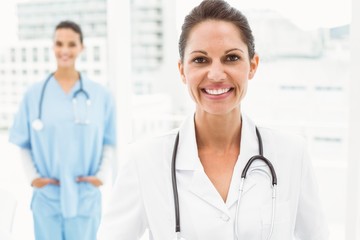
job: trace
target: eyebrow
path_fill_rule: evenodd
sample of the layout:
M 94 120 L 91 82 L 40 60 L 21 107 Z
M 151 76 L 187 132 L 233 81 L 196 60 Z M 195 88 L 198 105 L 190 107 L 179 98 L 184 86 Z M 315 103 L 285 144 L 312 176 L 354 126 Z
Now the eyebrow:
M 200 50 L 195 50 L 193 51 L 189 54 L 200 53 L 201 53 L 205 55 L 209 55 L 208 54 L 206 51 Z
M 230 49 L 224 52 L 226 53 L 226 54 L 232 51 L 236 51 L 237 50 L 243 53 L 244 53 L 244 51 L 238 48 L 232 48 L 234 49 Z
M 55 43 L 58 44 L 64 44 L 64 42 L 60 40 L 56 40 Z M 71 41 L 67 43 L 71 44 L 76 44 L 76 42 L 74 41 Z M 65 42 L 65 44 L 66 44 L 66 43 Z
M 201 53 L 205 55 L 209 55 L 208 54 L 206 51 L 200 50 L 195 50 L 193 51 L 189 54 L 200 53 Z M 226 54 L 232 51 L 239 51 L 243 53 L 244 53 L 244 51 L 238 48 L 234 48 L 230 49 L 226 51 L 225 50 L 225 54 Z

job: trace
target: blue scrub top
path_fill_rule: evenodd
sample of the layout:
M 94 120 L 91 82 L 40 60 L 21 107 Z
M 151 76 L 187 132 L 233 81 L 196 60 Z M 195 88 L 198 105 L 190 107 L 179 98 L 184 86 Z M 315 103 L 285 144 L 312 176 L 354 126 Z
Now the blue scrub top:
M 15 118 L 14 123 L 10 131 L 9 141 L 23 148 L 27 148 L 31 150 L 33 161 L 37 170 L 41 177 L 51 178 L 60 180 L 60 187 L 51 184 L 39 189 L 34 189 L 32 204 L 33 211 L 41 212 L 46 215 L 61 214 L 65 217 L 88 216 L 99 214 L 101 207 L 101 198 L 99 189 L 88 183 L 77 183 L 76 178 L 80 176 L 92 176 L 96 174 L 101 163 L 101 156 L 104 144 L 115 146 L 116 141 L 115 116 L 115 104 L 109 91 L 100 85 L 83 77 L 83 89 L 88 93 L 92 104 L 87 108 L 85 95 L 81 93 L 77 95 L 78 104 L 75 110 L 72 102 L 74 92 L 80 88 L 79 80 L 69 93 L 65 93 L 55 78 L 51 77 L 46 87 L 42 107 L 42 120 L 45 127 L 39 131 L 34 130 L 31 125 L 34 120 L 38 118 L 40 97 L 44 82 L 36 83 L 27 91 L 21 104 L 20 109 Z M 84 125 L 75 123 L 75 114 L 79 119 L 90 119 L 90 124 Z

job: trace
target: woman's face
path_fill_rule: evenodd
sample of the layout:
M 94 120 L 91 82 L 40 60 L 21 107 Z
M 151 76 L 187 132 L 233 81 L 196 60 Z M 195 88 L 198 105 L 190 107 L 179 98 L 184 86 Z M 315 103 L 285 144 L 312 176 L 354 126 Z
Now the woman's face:
M 61 68 L 72 68 L 75 66 L 75 62 L 78 56 L 81 52 L 83 50 L 83 46 L 80 40 L 80 35 L 71 29 L 69 28 L 61 28 L 55 31 L 54 38 L 54 43 L 53 48 L 58 67 Z
M 179 61 L 179 70 L 183 81 L 188 87 L 189 92 L 196 104 L 196 112 L 220 115 L 226 114 L 239 110 L 241 101 L 246 93 L 248 81 L 253 78 L 258 64 L 258 57 L 256 54 L 250 61 L 247 46 L 241 38 L 240 32 L 234 24 L 228 22 L 215 20 L 208 20 L 195 25 L 190 32 L 184 54 L 183 62 Z

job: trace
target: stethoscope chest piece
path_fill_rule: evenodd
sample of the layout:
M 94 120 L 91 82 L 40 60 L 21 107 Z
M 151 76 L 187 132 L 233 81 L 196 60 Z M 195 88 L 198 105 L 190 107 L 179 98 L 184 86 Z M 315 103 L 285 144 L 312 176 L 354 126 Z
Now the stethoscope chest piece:
M 32 123 L 32 128 L 37 131 L 41 131 L 44 127 L 44 126 L 43 122 L 39 119 L 35 119 Z

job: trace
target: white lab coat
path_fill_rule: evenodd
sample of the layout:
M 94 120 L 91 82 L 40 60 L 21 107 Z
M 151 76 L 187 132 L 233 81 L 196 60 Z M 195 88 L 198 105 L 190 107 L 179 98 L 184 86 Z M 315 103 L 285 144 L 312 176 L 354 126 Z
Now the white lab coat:
M 112 197 L 107 206 L 99 231 L 98 240 L 130 240 L 139 239 L 148 227 L 150 234 L 150 239 L 159 240 L 166 240 L 175 239 L 175 215 L 171 176 L 171 161 L 174 142 L 177 130 L 147 141 L 139 142 L 132 147 L 129 159 L 121 166 Z M 226 204 L 205 173 L 198 157 L 193 116 L 189 117 L 180 128 L 180 137 L 177 158 L 176 171 L 180 205 L 181 236 L 188 240 L 235 240 L 234 228 L 236 207 L 237 203 L 242 169 L 250 157 L 258 154 L 258 144 L 254 123 L 247 117 L 243 116 L 242 134 L 239 157 L 235 166 Z M 270 160 L 274 166 L 278 180 L 275 223 L 272 240 L 290 240 L 294 239 L 309 240 L 321 240 L 328 239 L 328 232 L 317 193 L 317 189 L 311 165 L 306 150 L 304 140 L 300 137 L 282 134 L 272 130 L 259 127 L 264 147 L 264 156 Z M 249 171 L 239 210 L 239 239 L 254 240 L 265 240 L 270 230 L 271 214 L 271 187 L 268 175 L 269 171 L 266 165 L 260 161 L 255 161 Z M 260 170 L 251 173 L 254 168 Z

